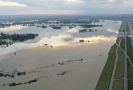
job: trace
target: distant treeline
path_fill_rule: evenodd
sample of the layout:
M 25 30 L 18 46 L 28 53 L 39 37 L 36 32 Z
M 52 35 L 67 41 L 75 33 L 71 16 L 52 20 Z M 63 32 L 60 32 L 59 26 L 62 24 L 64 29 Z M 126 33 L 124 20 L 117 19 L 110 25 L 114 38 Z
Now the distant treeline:
M 97 19 L 54 19 L 50 18 L 50 19 L 41 20 L 29 21 L 16 21 L 11 24 L 4 22 L 6 23 L 0 23 L 0 28 L 9 27 L 12 25 L 21 25 L 28 26 L 26 25 L 33 26 L 36 24 L 54 24 L 67 23 L 84 23 L 91 24 L 93 21 L 95 23 L 100 21 Z M 50 21 L 56 21 L 54 22 L 48 22 Z
M 32 33 L 28 34 L 15 34 L 17 33 L 13 34 L 7 34 L 1 33 L 0 36 L 0 40 L 5 39 L 9 39 L 13 41 L 25 41 L 29 39 L 33 39 L 37 36 L 39 35 L 37 34 L 30 34 Z

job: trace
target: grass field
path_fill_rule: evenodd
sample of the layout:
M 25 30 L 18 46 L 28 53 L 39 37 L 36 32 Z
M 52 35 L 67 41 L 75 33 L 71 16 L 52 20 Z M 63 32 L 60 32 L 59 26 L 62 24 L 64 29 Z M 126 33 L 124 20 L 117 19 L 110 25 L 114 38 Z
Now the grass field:
M 112 90 L 124 90 L 124 84 L 123 86 L 124 80 L 123 79 L 121 80 L 116 80 L 114 81 Z
M 123 38 L 121 42 L 120 46 L 124 51 L 125 49 L 125 38 Z
M 124 78 L 124 54 L 119 48 L 118 50 L 118 57 L 116 69 L 115 73 L 115 77 L 113 78 L 117 79 Z
M 116 41 L 117 44 L 119 44 L 119 43 L 122 38 L 123 37 L 118 37 Z
M 115 55 L 117 46 L 115 43 L 111 48 L 108 54 L 108 58 L 102 72 L 97 84 L 96 89 L 94 90 L 108 90 L 109 88 L 111 78 L 113 69 L 116 56 L 116 53 Z M 119 48 L 118 50 L 118 59 L 115 73 L 115 77 L 113 78 L 118 79 L 125 77 L 124 76 L 124 54 Z M 113 86 L 113 90 L 123 90 L 124 84 L 123 85 L 124 81 L 122 80 L 115 80 Z M 126 23 L 124 22 L 123 21 L 119 30 L 119 32 L 124 32 Z M 124 51 L 125 49 L 125 40 L 123 37 L 123 41 L 122 39 L 120 46 Z M 118 44 L 122 38 L 117 38 L 116 43 Z
M 133 64 L 133 50 L 131 41 L 130 37 L 127 37 L 127 55 L 128 55 L 132 62 Z
M 128 90 L 133 90 L 133 82 L 128 81 Z
M 126 24 L 126 31 L 129 32 L 129 29 L 127 21 Z
M 117 64 L 116 68 L 115 75 L 114 79 L 119 79 L 124 78 L 124 58 L 125 56 L 121 49 L 118 49 L 118 55 Z M 124 85 L 124 81 L 122 80 L 115 80 L 113 86 L 113 90 L 123 90 Z M 122 39 L 121 37 L 122 40 L 120 45 L 122 49 L 125 49 L 125 39 L 124 38 Z
M 129 80 L 133 81 L 133 69 L 130 64 L 128 60 L 127 65 L 127 70 L 128 74 L 127 72 L 128 76 L 127 74 Z
M 113 69 L 116 56 L 115 54 L 117 46 L 115 43 L 111 48 L 108 54 L 108 58 L 102 72 L 98 82 L 95 90 L 108 90 L 109 88 L 111 78 Z
M 118 32 L 122 32 L 123 31 L 123 27 L 124 23 L 123 21 Z
M 127 37 L 127 54 L 133 63 L 133 50 L 131 41 L 130 37 Z M 133 81 L 133 69 L 128 60 L 127 65 L 127 73 L 128 71 L 127 75 L 129 80 Z M 128 81 L 128 90 L 133 90 L 133 82 Z
M 118 45 L 121 38 L 117 38 L 116 42 Z

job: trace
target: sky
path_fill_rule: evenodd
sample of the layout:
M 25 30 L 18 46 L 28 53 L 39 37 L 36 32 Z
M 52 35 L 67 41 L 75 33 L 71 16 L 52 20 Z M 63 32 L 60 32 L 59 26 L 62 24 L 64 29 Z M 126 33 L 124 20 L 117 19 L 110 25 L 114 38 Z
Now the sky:
M 21 15 L 38 14 L 88 14 L 86 15 L 93 14 L 133 14 L 133 0 L 0 0 L 0 15 Z

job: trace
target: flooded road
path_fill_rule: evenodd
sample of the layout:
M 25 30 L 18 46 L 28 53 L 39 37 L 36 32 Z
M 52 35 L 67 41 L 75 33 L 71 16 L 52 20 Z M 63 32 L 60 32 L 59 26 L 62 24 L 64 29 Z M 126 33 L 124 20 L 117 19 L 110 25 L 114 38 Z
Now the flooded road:
M 30 40 L 22 42 L 17 42 L 14 44 L 10 46 L 6 47 L 0 47 L 0 73 L 5 73 L 3 74 L 8 76 L 0 76 L 0 89 L 3 90 L 45 90 L 43 89 L 52 90 L 94 90 L 101 73 L 108 56 L 108 53 L 111 47 L 116 41 L 117 35 L 117 31 L 118 31 L 121 24 L 121 21 L 117 21 L 105 20 L 105 22 L 101 22 L 97 23 L 103 25 L 103 27 L 95 27 L 91 29 L 97 29 L 97 30 L 93 32 L 89 32 L 79 33 L 79 31 L 80 27 L 78 26 L 74 28 L 70 29 L 66 26 L 67 27 L 62 27 L 62 29 L 57 30 L 49 27 L 44 29 L 42 28 L 38 28 L 35 26 L 30 27 L 26 26 L 12 26 L 8 28 L 3 28 L 5 29 L 0 28 L 0 32 L 9 33 L 9 34 L 18 33 L 35 33 L 39 34 L 39 36 L 32 40 Z M 84 42 L 79 42 L 79 40 L 84 40 Z

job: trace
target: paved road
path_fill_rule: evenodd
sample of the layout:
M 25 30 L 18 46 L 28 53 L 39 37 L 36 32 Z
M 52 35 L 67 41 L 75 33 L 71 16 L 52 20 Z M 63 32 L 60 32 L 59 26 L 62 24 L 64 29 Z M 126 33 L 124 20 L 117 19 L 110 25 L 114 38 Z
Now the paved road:
M 133 69 L 133 65 L 131 61 L 131 60 L 127 54 L 128 53 L 124 53 L 126 52 L 117 44 L 116 44 L 122 51 L 126 56 L 128 60 L 132 67 Z
M 118 50 L 118 46 L 120 46 L 120 44 L 123 38 L 119 41 L 119 45 L 117 44 L 118 45 L 116 51 L 116 56 L 114 66 L 111 79 L 110 83 L 109 90 L 112 90 L 113 86 L 114 79 L 116 67 L 118 58 L 118 52 L 117 54 Z
M 123 50 L 122 51 L 126 56 L 129 62 L 133 69 L 133 62 L 132 64 L 131 60 L 127 54 L 128 53 L 124 53 L 126 52 L 117 44 L 116 44 L 119 48 L 119 49 Z
M 110 83 L 109 90 L 112 90 L 114 79 L 116 67 L 117 62 L 118 58 L 118 53 L 117 55 L 118 50 L 118 46 L 116 50 L 116 55 L 115 62 L 113 70 L 111 79 Z
M 127 37 L 126 29 L 126 25 L 125 28 L 125 58 L 124 62 L 125 60 L 124 67 L 124 90 L 127 90 L 127 54 L 126 56 L 127 50 L 127 46 L 126 35 Z
M 127 60 L 128 58 L 130 65 L 131 63 L 132 69 L 133 67 L 133 62 L 132 64 L 131 60 L 127 54 L 127 38 L 126 40 L 127 35 L 126 30 L 126 25 L 125 28 L 125 33 L 122 39 L 119 41 L 119 46 L 116 42 L 117 47 L 116 54 L 115 65 L 114 66 L 112 75 L 110 84 L 109 89 L 110 90 L 112 90 L 114 78 L 116 67 L 117 59 L 118 57 L 117 52 L 119 47 L 123 52 L 125 54 L 124 63 L 124 79 L 123 77 L 124 81 L 124 90 L 128 90 L 127 83 L 128 79 L 127 78 Z M 123 38 L 125 38 L 125 52 L 120 46 L 120 44 Z M 132 34 L 132 32 L 129 22 L 127 22 L 128 24 L 130 34 Z

